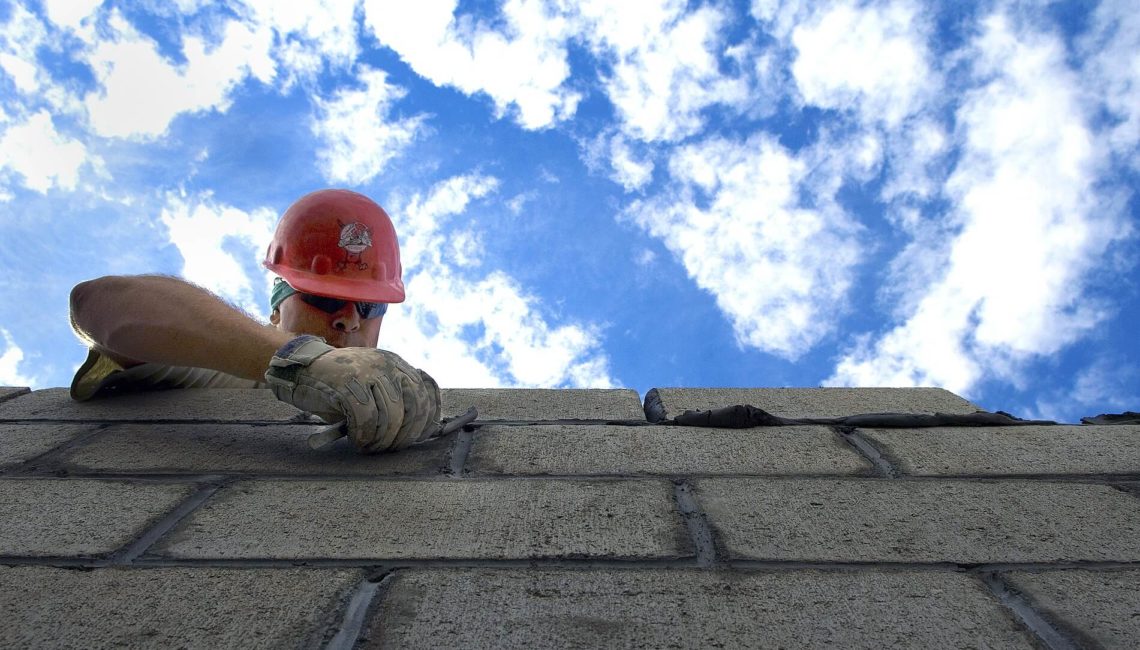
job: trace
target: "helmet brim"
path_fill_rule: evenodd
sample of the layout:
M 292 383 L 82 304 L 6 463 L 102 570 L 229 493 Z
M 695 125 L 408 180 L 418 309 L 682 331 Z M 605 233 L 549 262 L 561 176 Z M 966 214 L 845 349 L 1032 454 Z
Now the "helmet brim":
M 372 279 L 357 279 L 335 276 L 306 273 L 280 265 L 265 264 L 266 268 L 280 276 L 297 291 L 351 301 L 393 303 L 402 303 L 405 299 L 405 287 L 398 277 L 388 281 L 380 281 Z

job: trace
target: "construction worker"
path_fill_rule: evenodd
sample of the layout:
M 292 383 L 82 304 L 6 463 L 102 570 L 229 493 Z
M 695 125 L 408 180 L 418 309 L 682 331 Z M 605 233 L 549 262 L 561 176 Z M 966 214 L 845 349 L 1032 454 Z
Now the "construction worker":
M 347 435 L 366 454 L 405 447 L 435 433 L 440 415 L 440 394 L 436 383 L 427 373 L 414 368 L 394 353 L 375 348 L 387 305 L 405 300 L 397 239 L 391 220 L 381 207 L 361 194 L 345 190 L 321 190 L 302 197 L 282 215 L 263 264 L 278 275 L 271 293 L 271 325 L 260 323 L 201 287 L 169 276 L 109 276 L 80 283 L 70 293 L 72 329 L 91 347 L 88 357 L 76 373 L 70 395 L 79 401 L 130 390 L 182 387 L 270 388 L 277 398 L 331 422 L 344 422 Z

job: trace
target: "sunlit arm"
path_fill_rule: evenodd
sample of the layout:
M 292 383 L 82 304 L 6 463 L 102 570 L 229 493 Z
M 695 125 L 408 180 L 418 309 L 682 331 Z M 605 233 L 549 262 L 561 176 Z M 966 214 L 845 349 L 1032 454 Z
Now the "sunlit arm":
M 70 316 L 73 329 L 81 339 L 126 367 L 144 362 L 207 368 L 254 380 L 261 380 L 275 351 L 294 336 L 290 333 L 259 322 L 202 288 L 177 278 L 153 275 L 140 276 L 108 276 L 83 282 L 75 286 L 70 295 Z

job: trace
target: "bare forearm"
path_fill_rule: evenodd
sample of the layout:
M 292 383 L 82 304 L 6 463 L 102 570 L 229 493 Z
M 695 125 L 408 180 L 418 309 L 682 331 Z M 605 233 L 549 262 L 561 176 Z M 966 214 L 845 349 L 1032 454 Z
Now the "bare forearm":
M 206 290 L 176 278 L 161 276 L 109 276 L 78 284 L 71 293 L 71 318 L 76 334 L 120 360 L 210 368 L 254 380 L 261 380 L 275 350 L 292 338 L 291 334 L 258 322 Z

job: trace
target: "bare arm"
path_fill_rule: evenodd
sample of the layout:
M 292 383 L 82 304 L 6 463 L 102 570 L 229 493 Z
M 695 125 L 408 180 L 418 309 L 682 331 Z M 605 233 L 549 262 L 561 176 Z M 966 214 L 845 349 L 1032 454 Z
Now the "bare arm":
M 71 322 L 76 334 L 125 367 L 143 362 L 209 368 L 249 379 L 261 381 L 275 351 L 295 335 L 258 322 L 205 289 L 176 278 L 165 276 L 108 276 L 76 284 L 70 295 Z

